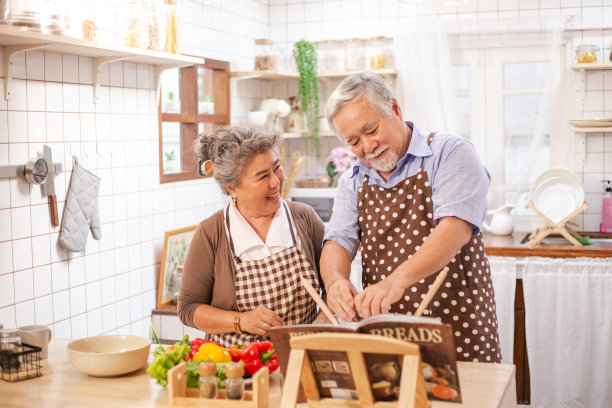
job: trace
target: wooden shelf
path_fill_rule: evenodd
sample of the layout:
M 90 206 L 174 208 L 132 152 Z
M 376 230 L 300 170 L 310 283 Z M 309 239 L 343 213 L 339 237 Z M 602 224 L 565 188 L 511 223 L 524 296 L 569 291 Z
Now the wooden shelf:
M 267 81 L 280 80 L 293 80 L 299 78 L 299 73 L 295 72 L 291 72 L 266 70 L 262 70 L 258 71 L 241 71 L 233 72 L 230 74 L 232 78 L 239 80 L 248 79 L 258 79 Z M 360 71 L 349 71 L 347 72 L 334 72 L 318 73 L 318 79 L 339 79 Z M 397 72 L 393 69 L 380 69 L 369 71 L 375 73 L 376 73 L 382 76 L 390 76 L 394 77 L 397 76 Z
M 63 36 L 50 35 L 32 31 L 26 31 L 13 27 L 0 25 L 0 46 L 15 45 L 26 45 L 45 44 L 43 49 L 46 51 L 91 57 L 128 57 L 130 62 L 140 63 L 154 65 L 172 65 L 176 67 L 188 66 L 204 63 L 204 59 L 200 57 L 195 57 L 147 50 L 122 46 L 109 46 L 95 42 Z
M 612 62 L 606 62 L 602 63 L 590 63 L 572 64 L 571 66 L 572 70 L 576 71 L 583 70 L 607 70 L 612 69 Z
M 581 127 L 571 126 L 573 132 L 576 133 L 595 133 L 608 132 L 612 132 L 612 127 Z
M 283 133 L 284 140 L 285 139 L 295 139 L 302 138 L 302 134 L 300 133 Z M 335 137 L 334 133 L 327 131 L 321 131 L 319 134 L 320 137 Z

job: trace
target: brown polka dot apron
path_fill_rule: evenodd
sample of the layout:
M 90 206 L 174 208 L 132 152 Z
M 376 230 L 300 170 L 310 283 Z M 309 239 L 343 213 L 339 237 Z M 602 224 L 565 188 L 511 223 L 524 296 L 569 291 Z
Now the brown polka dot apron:
M 236 263 L 235 276 L 237 311 L 243 313 L 254 309 L 259 306 L 264 306 L 278 314 L 287 325 L 304 324 L 311 323 L 316 317 L 316 304 L 301 283 L 300 276 L 307 278 L 317 292 L 320 288 L 318 276 L 307 259 L 303 254 L 297 244 L 296 237 L 286 204 L 283 203 L 294 245 L 282 251 L 260 260 L 252 260 L 243 262 L 236 256 L 230 230 L 230 220 L 226 211 L 226 222 L 231 250 Z M 236 344 L 248 345 L 254 341 L 264 340 L 262 336 L 246 333 L 226 333 L 222 334 L 207 334 L 207 339 L 218 342 L 226 348 Z
M 422 170 L 423 159 L 418 172 L 390 188 L 368 184 L 369 178 L 366 174 L 358 195 L 358 209 L 363 271 L 362 278 L 364 288 L 382 280 L 416 252 L 434 229 L 432 193 L 426 172 Z M 453 327 L 458 361 L 501 362 L 494 295 L 488 259 L 485 254 L 482 233 L 470 237 L 470 242 L 465 245 L 448 264 L 449 271 L 445 280 L 424 312 L 424 316 L 436 317 Z M 438 274 L 432 275 L 407 288 L 401 300 L 392 305 L 390 312 L 413 315 Z M 433 141 L 434 132 L 428 137 L 428 145 Z

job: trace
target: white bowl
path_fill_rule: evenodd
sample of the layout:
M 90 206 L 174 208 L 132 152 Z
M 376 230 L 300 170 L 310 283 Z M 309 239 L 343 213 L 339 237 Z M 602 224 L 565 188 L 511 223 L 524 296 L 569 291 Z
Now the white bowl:
M 138 370 L 146 364 L 149 354 L 151 341 L 145 337 L 129 335 L 104 335 L 84 338 L 70 342 L 67 347 L 70 360 L 73 366 L 78 370 L 86 374 L 99 377 L 117 376 Z

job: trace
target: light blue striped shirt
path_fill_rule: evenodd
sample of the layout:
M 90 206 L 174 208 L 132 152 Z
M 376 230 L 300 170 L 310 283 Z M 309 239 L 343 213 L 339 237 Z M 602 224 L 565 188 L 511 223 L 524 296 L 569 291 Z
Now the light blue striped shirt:
M 331 218 L 325 229 L 324 241 L 331 240 L 335 241 L 355 256 L 359 243 L 358 210 L 358 191 L 363 183 L 365 173 L 369 176 L 369 183 L 387 188 L 393 187 L 408 177 L 415 175 L 418 171 L 423 157 L 423 169 L 427 174 L 431 186 L 434 212 L 433 217 L 436 224 L 442 217 L 453 216 L 464 220 L 474 225 L 473 234 L 477 234 L 480 230 L 487 211 L 486 195 L 490 184 L 490 175 L 479 158 L 471 142 L 464 138 L 444 133 L 437 133 L 430 146 L 426 143 L 429 134 L 423 133 L 415 124 L 407 153 L 399 161 L 396 169 L 390 176 L 387 182 L 373 169 L 360 161 L 340 176 Z

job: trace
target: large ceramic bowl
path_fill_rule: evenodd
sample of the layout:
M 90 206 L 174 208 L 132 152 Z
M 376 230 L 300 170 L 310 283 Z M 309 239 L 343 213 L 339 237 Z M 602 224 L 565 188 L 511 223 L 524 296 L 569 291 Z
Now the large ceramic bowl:
M 136 371 L 146 364 L 149 354 L 151 341 L 144 337 L 129 335 L 104 335 L 75 340 L 69 343 L 67 347 L 70 361 L 77 370 L 93 376 L 104 377 L 116 376 Z

